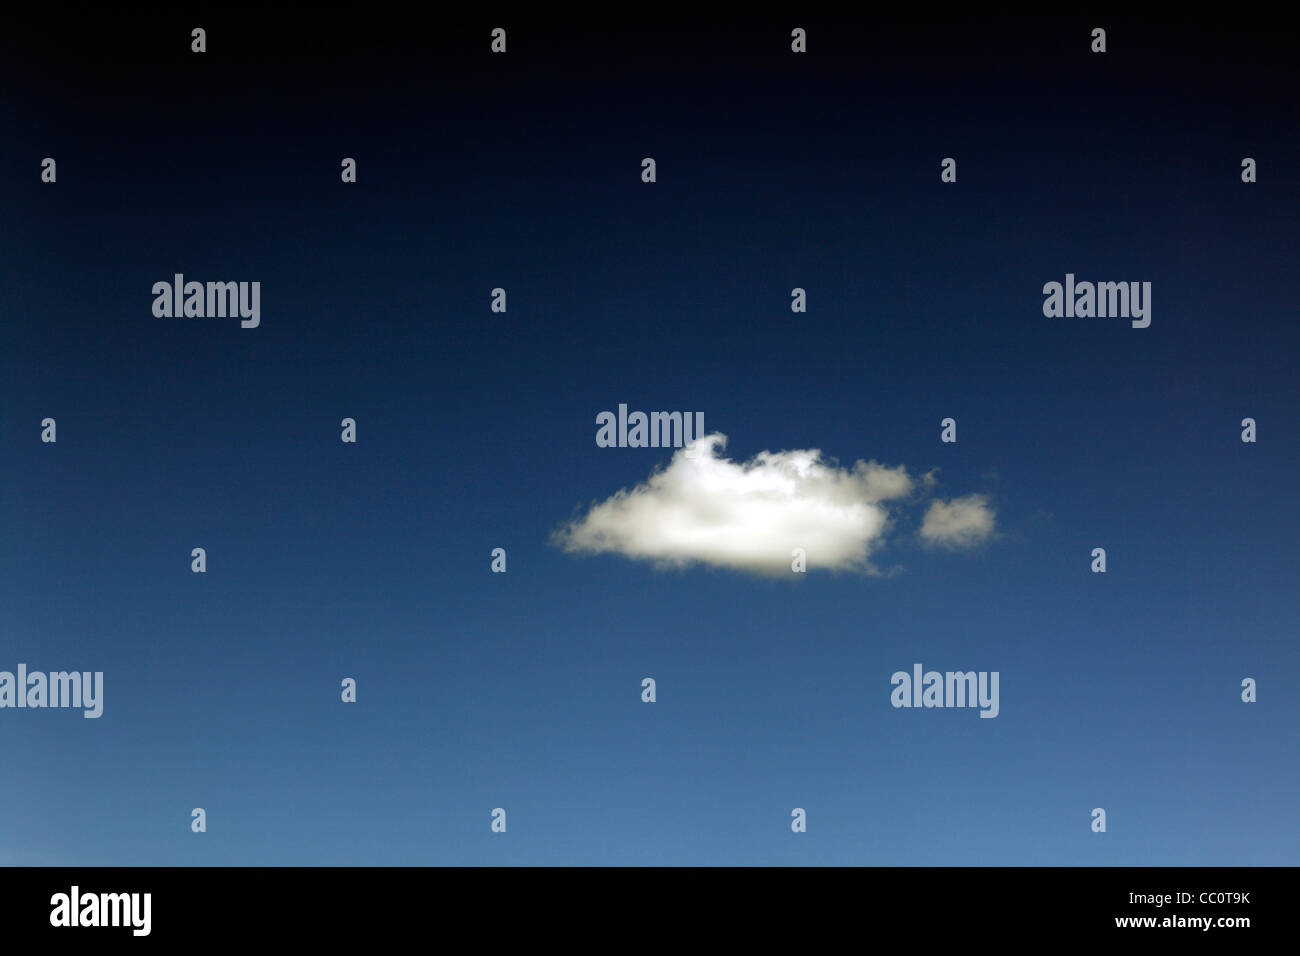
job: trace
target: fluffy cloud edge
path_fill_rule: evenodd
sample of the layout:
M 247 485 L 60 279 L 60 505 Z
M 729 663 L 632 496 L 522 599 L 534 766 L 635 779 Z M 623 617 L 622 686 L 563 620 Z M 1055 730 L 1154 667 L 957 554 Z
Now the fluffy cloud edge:
M 990 539 L 995 531 L 996 513 L 990 504 L 988 496 L 983 494 L 971 494 L 964 497 L 932 501 L 924 516 L 919 533 L 921 540 L 927 544 L 952 550 L 967 550 L 977 547 Z
M 814 448 L 760 453 L 742 462 L 720 456 L 728 438 L 713 432 L 676 451 L 667 464 L 657 465 L 647 478 L 581 510 L 551 534 L 551 543 L 569 553 L 615 553 L 665 569 L 704 565 L 772 577 L 790 575 L 801 551 L 809 569 L 880 574 L 870 560 L 890 535 L 898 513 L 889 505 L 929 493 L 935 484 L 934 471 L 914 476 L 904 467 L 859 460 L 846 469 Z M 953 548 L 973 546 L 992 533 L 993 515 L 983 495 L 932 503 L 921 529 L 922 541 Z

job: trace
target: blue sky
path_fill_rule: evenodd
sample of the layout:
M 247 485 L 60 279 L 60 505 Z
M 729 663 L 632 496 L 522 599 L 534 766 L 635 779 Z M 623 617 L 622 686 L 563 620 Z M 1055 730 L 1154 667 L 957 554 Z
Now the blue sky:
M 1025 55 L 994 71 L 977 57 L 606 59 L 595 75 L 543 60 L 406 62 L 347 77 L 159 55 L 85 91 L 67 79 L 5 102 L 0 356 L 0 669 L 104 671 L 104 717 L 54 710 L 0 710 L 0 864 L 627 864 L 1150 865 L 1297 863 L 1297 577 L 1296 180 L 1294 108 L 1265 65 L 1113 54 L 1103 63 L 1074 53 Z M 621 556 L 566 554 L 550 538 L 568 519 L 669 463 L 668 450 L 596 447 L 595 414 L 618 407 L 701 411 L 734 461 L 794 448 L 936 474 L 935 497 L 987 494 L 997 534 L 971 551 L 923 547 L 912 507 L 874 555 L 894 576 L 812 570 L 777 580 L 702 564 L 672 571 Z M 913 665 L 1001 673 L 1000 714 L 890 707 L 890 675 Z M 1153 282 L 1152 323 L 1043 317 L 1041 287 L 1065 276 Z M 196 280 L 260 280 L 263 322 L 153 317 L 151 285 L 179 271 Z M 1240 157 L 1258 157 L 1260 182 L 1240 182 Z M 358 183 L 339 183 L 340 157 L 358 158 Z M 958 158 L 958 183 L 938 182 L 943 156 Z M 58 158 L 58 183 L 37 180 L 44 155 Z M 39 442 L 43 417 L 58 419 L 58 444 Z M 958 443 L 940 443 L 940 419 L 958 420 Z M 358 443 L 339 442 L 342 417 L 357 419 Z M 1089 573 L 1092 548 L 1107 549 L 1108 573 Z M 208 573 L 190 573 L 191 548 L 207 549 Z M 341 678 L 358 680 L 357 704 L 339 701 Z M 489 832 L 492 808 L 508 810 L 508 833 Z M 1240 702 L 1241 678 L 1258 680 L 1258 703 Z M 642 157 L 657 158 L 658 182 L 640 182 Z M 790 313 L 794 286 L 808 290 L 808 313 Z M 1258 420 L 1258 443 L 1239 441 L 1244 416 Z M 489 572 L 494 547 L 508 550 L 508 573 Z M 1089 831 L 1091 808 L 1107 809 L 1107 833 Z M 190 832 L 190 808 L 207 810 L 207 833 Z M 507 313 L 487 308 L 495 286 L 508 289 Z M 790 832 L 793 807 L 808 810 L 808 832 Z M 640 701 L 644 676 L 657 680 L 657 702 Z

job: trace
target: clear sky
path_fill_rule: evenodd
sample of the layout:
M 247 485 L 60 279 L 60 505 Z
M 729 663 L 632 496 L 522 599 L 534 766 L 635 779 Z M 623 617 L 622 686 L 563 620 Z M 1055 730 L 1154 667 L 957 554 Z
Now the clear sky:
M 208 53 L 191 55 L 186 21 L 62 49 L 8 40 L 0 145 L 0 669 L 103 671 L 103 717 L 67 710 L 0 709 L 0 864 L 1085 864 L 1293 864 L 1300 862 L 1298 465 L 1296 301 L 1300 139 L 1294 70 L 1246 36 L 1221 39 L 1112 31 L 1106 55 L 1088 53 L 1089 22 L 970 41 L 953 25 L 936 40 L 809 24 L 809 54 L 789 52 L 789 25 L 622 41 L 518 28 L 504 57 L 489 55 L 487 21 L 424 37 L 210 30 Z M 764 452 L 818 449 L 830 468 L 869 460 L 934 478 L 931 499 L 984 495 L 996 529 L 972 548 L 928 547 L 918 534 L 927 500 L 897 509 L 864 570 L 767 576 L 699 561 L 673 570 L 624 554 L 566 552 L 555 530 L 670 462 L 671 449 L 597 447 L 596 414 L 628 409 L 699 411 L 737 464 Z M 913 667 L 999 672 L 1000 710 L 892 708 L 890 675 Z M 1066 277 L 1152 282 L 1151 321 L 1044 317 L 1042 286 Z M 153 316 L 151 286 L 173 277 L 261 283 L 261 322 Z M 940 183 L 941 158 L 957 159 L 957 183 Z M 357 183 L 340 182 L 341 158 L 357 159 Z M 1244 156 L 1258 160 L 1258 183 L 1240 181 Z M 57 159 L 57 183 L 39 181 L 44 156 Z M 40 442 L 43 418 L 57 419 L 57 444 Z M 357 420 L 357 443 L 340 442 L 342 418 Z M 207 810 L 207 833 L 190 832 L 193 807 Z M 1240 441 L 1242 418 L 1257 420 L 1258 442 Z M 957 420 L 957 443 L 939 441 L 944 417 Z M 194 547 L 207 549 L 207 573 L 190 572 Z M 342 678 L 357 680 L 357 703 L 340 701 Z M 1090 831 L 1092 808 L 1107 810 L 1107 833 Z M 507 289 L 507 312 L 489 310 L 494 287 Z M 642 158 L 656 158 L 657 182 L 641 182 Z M 791 312 L 792 288 L 806 289 L 807 313 Z M 489 831 L 495 807 L 507 810 L 507 833 Z M 1095 547 L 1106 548 L 1107 573 L 1089 571 Z M 790 831 L 794 807 L 807 810 L 807 833 Z

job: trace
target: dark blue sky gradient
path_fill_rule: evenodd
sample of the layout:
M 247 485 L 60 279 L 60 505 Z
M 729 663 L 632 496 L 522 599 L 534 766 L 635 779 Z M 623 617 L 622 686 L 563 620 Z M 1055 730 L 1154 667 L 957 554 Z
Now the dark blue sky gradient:
M 77 711 L 0 710 L 0 864 L 1295 864 L 1300 858 L 1297 675 L 1300 387 L 1296 374 L 1300 142 L 1294 69 L 1267 37 L 1111 30 L 1109 54 L 1088 54 L 1089 22 L 971 33 L 966 25 L 848 30 L 809 22 L 810 54 L 788 54 L 789 26 L 612 31 L 602 53 L 590 33 L 502 19 L 412 34 L 401 25 L 271 31 L 213 21 L 207 55 L 189 54 L 187 20 L 96 39 L 36 31 L 7 40 L 0 132 L 0 668 L 103 670 L 104 717 L 85 721 Z M 668 573 L 622 558 L 568 556 L 547 539 L 575 510 L 645 478 L 667 452 L 595 446 L 595 414 L 618 406 L 701 411 L 736 459 L 792 447 L 938 472 L 940 495 L 990 494 L 999 537 L 973 554 L 919 548 L 911 512 L 877 559 L 894 578 L 817 573 L 778 582 L 703 568 Z M 1001 714 L 891 708 L 889 677 L 912 666 L 1000 671 Z M 1070 272 L 1082 279 L 1152 281 L 1152 323 L 1043 317 L 1041 286 Z M 178 271 L 195 280 L 260 280 L 262 323 L 153 317 L 151 286 Z M 511 30 L 505 58 L 485 52 L 494 25 Z M 1107 548 L 1108 574 L 1089 574 L 1091 548 Z M 39 183 L 42 157 L 58 159 L 58 184 Z M 339 183 L 341 157 L 358 159 L 357 184 Z M 942 157 L 958 159 L 958 184 L 939 183 Z M 358 679 L 358 704 L 338 701 L 342 677 Z M 1258 159 L 1259 183 L 1240 182 L 1241 157 Z M 790 833 L 790 808 L 808 809 L 808 833 Z M 489 573 L 492 548 L 508 549 L 508 574 Z M 508 810 L 508 833 L 488 832 L 492 807 Z M 958 444 L 939 443 L 944 416 L 958 419 Z M 207 548 L 208 574 L 190 573 L 191 548 Z M 808 289 L 808 314 L 790 313 L 793 286 Z M 43 417 L 58 419 L 58 444 L 39 442 Z M 190 833 L 190 808 L 207 809 L 208 833 Z M 493 287 L 508 289 L 508 313 L 488 311 Z M 658 160 L 658 183 L 639 181 L 643 156 Z M 656 704 L 639 701 L 641 677 L 658 680 Z M 1258 444 L 1239 441 L 1244 416 L 1258 420 Z M 1245 676 L 1259 681 L 1258 704 L 1239 701 Z M 358 444 L 338 441 L 346 416 L 358 420 Z M 1089 832 L 1095 806 L 1108 810 L 1108 833 Z

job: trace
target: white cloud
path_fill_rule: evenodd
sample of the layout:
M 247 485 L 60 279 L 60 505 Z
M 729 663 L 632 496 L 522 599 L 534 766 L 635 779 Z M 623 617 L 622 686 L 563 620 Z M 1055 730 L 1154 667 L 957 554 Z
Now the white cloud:
M 985 495 L 973 494 L 962 498 L 932 502 L 924 517 L 920 533 L 922 540 L 928 543 L 955 549 L 973 547 L 983 542 L 992 534 L 994 527 L 994 514 Z
M 673 567 L 699 563 L 763 574 L 791 574 L 792 548 L 805 549 L 808 569 L 872 571 L 868 558 L 888 529 L 891 515 L 884 503 L 909 497 L 916 484 L 904 468 L 859 461 L 849 470 L 824 460 L 818 449 L 760 453 L 742 464 L 720 456 L 727 440 L 723 434 L 705 436 L 674 455 L 669 464 L 633 488 L 620 490 L 556 532 L 554 541 L 569 552 L 612 552 Z

